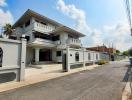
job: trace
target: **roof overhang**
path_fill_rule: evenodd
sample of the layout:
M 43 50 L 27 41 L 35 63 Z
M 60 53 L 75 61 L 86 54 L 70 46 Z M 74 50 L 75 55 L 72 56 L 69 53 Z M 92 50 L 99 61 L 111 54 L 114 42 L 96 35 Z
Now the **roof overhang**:
M 37 19 L 42 21 L 51 23 L 52 24 L 57 26 L 61 26 L 61 24 L 51 19 L 47 18 L 47 17 L 33 11 L 29 9 L 16 21 L 16 23 L 12 26 L 15 27 L 16 27 L 23 24 L 26 20 L 28 20 L 32 17 L 36 18 Z
M 51 32 L 49 33 L 53 34 L 54 32 L 54 34 L 60 32 L 67 32 L 68 34 L 80 37 L 84 37 L 85 35 L 75 30 L 61 24 L 57 22 L 42 15 L 38 13 L 36 13 L 36 12 L 29 9 L 20 17 L 21 18 L 17 20 L 19 21 L 15 21 L 17 22 L 13 25 L 13 29 L 14 28 L 23 24 L 24 24 L 24 22 L 28 20 L 32 17 L 33 17 L 39 20 L 50 23 L 56 26 L 58 26 L 58 28 L 57 28 Z

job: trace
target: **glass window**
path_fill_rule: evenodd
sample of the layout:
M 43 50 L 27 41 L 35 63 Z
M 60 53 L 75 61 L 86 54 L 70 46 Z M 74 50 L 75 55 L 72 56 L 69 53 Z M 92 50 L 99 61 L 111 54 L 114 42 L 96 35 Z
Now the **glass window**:
M 56 56 L 61 56 L 61 51 L 57 51 L 56 54 Z
M 75 61 L 79 61 L 79 52 L 76 52 L 75 55 Z

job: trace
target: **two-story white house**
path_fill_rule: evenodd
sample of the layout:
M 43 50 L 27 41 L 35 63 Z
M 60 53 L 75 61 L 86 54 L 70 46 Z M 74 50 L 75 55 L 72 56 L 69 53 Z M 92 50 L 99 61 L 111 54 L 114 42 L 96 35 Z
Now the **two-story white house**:
M 37 13 L 31 10 L 27 10 L 13 26 L 15 30 L 14 34 L 16 35 L 18 39 L 24 35 L 26 36 L 27 42 L 27 53 L 26 62 L 27 64 L 45 62 L 62 62 L 62 51 L 68 46 L 74 48 L 80 48 L 82 47 L 80 38 L 84 36 L 86 36 L 85 35 L 75 30 L 65 26 L 55 21 Z

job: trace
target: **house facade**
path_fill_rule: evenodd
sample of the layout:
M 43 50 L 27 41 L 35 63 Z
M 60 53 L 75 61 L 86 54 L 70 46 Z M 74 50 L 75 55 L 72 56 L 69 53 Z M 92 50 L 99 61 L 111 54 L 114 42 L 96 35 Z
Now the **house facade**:
M 76 48 L 77 49 L 82 48 L 82 46 L 80 38 L 84 36 L 86 36 L 85 35 L 61 24 L 44 16 L 37 13 L 31 10 L 27 10 L 13 26 L 14 30 L 15 28 L 14 35 L 18 38 L 16 39 L 20 39 L 23 35 L 26 37 L 27 41 L 27 45 L 26 64 L 34 64 L 50 62 L 62 62 L 62 51 L 66 49 L 67 46 L 72 48 Z

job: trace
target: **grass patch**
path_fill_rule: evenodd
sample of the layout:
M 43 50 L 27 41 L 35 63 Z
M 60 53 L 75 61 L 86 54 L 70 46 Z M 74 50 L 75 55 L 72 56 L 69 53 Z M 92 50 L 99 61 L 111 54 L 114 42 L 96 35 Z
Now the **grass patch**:
M 132 94 L 128 94 L 128 100 L 132 100 Z

